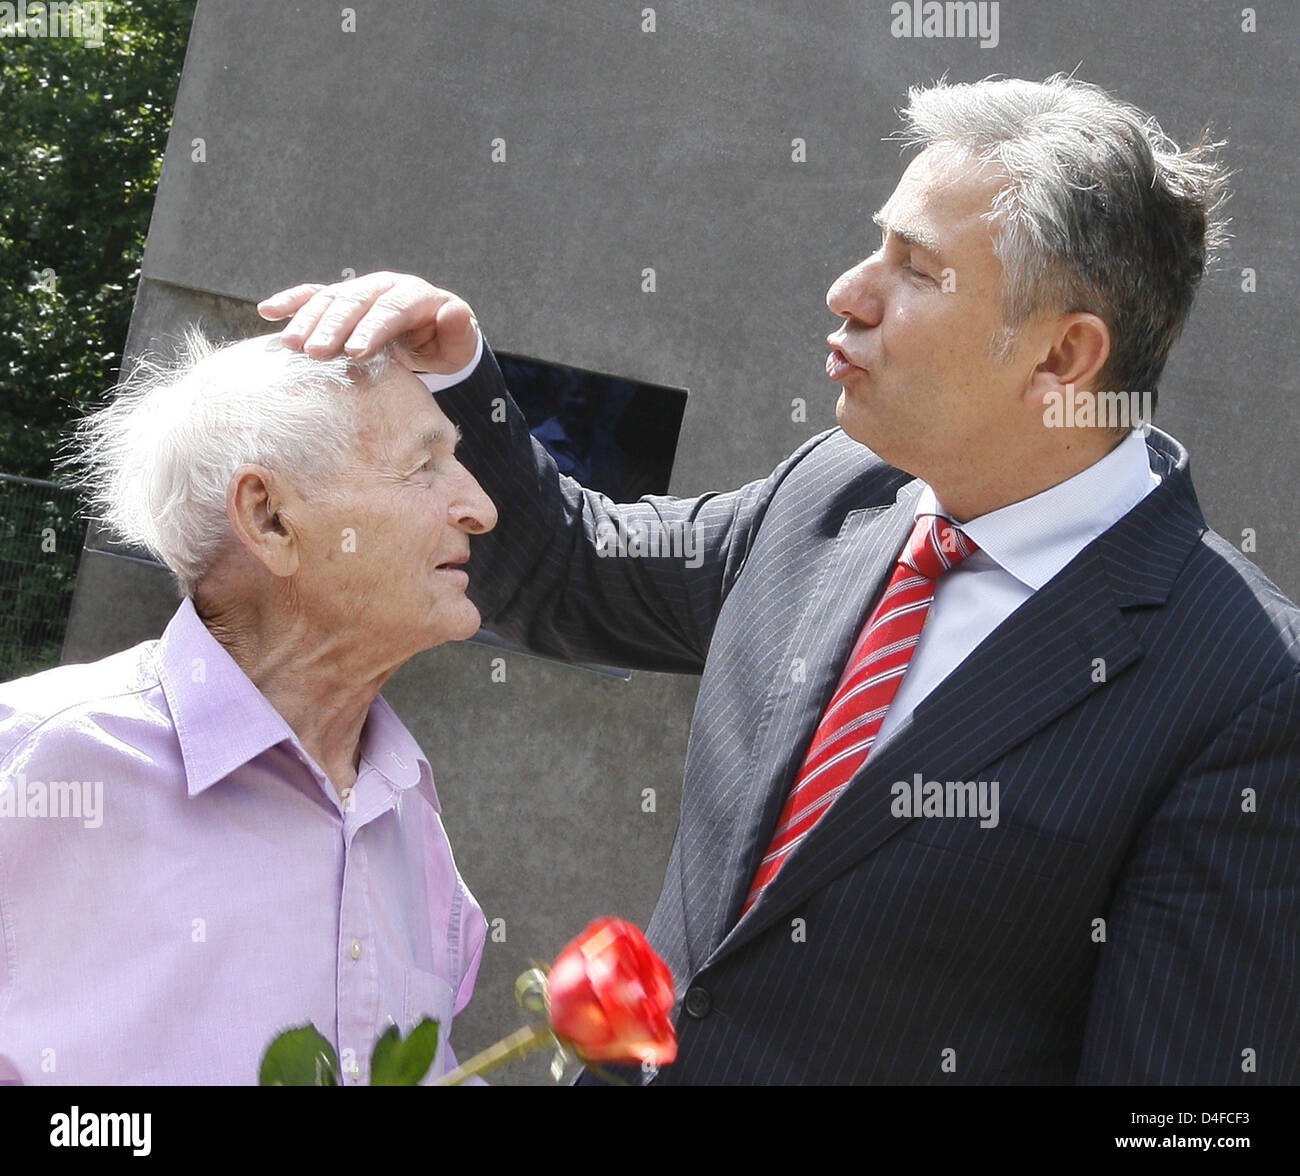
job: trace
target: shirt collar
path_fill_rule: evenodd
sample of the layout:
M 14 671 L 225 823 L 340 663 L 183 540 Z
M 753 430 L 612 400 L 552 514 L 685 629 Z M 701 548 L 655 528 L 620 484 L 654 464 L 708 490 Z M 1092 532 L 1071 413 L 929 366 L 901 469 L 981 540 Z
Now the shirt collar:
M 1038 494 L 959 525 L 981 550 L 965 564 L 977 568 L 980 552 L 1036 592 L 1066 566 L 1089 543 L 1113 525 L 1148 494 L 1161 479 L 1151 469 L 1145 438 L 1141 430 L 1133 430 L 1124 440 L 1096 463 L 1070 478 Z M 946 514 L 931 488 L 926 484 L 916 503 L 915 514 Z
M 272 747 L 286 741 L 305 756 L 305 752 L 293 730 L 200 620 L 189 597 L 183 600 L 162 635 L 156 651 L 159 677 L 180 745 L 189 796 L 195 796 Z M 436 809 L 440 809 L 430 768 L 417 743 L 382 697 L 377 694 L 370 706 L 361 737 L 361 757 L 400 791 L 417 785 Z
M 387 779 L 398 791 L 416 787 L 439 813 L 441 808 L 433 781 L 431 767 L 415 739 L 382 696 L 376 695 L 370 707 L 361 738 L 361 757 Z

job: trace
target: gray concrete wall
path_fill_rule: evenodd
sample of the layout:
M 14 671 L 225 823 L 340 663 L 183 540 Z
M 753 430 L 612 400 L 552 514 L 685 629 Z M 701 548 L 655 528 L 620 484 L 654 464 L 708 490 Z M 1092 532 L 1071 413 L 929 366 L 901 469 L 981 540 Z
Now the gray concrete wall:
M 869 215 L 890 193 L 905 163 L 889 135 L 910 83 L 1073 70 L 1149 110 L 1182 143 L 1212 118 L 1237 169 L 1232 250 L 1206 284 L 1162 383 L 1159 424 L 1185 442 L 1208 521 L 1235 542 L 1253 528 L 1256 562 L 1294 598 L 1300 593 L 1293 487 L 1297 472 L 1292 318 L 1297 301 L 1294 66 L 1297 8 L 1280 2 L 1257 4 L 1259 32 L 1242 32 L 1238 2 L 1002 2 L 997 42 L 891 38 L 890 4 L 860 0 L 627 3 L 499 0 L 356 5 L 356 31 L 345 33 L 334 1 L 200 0 L 147 249 L 129 350 L 136 352 L 199 313 L 233 334 L 257 328 L 248 304 L 285 284 L 380 268 L 413 270 L 466 296 L 497 348 L 691 389 L 672 491 L 685 496 L 758 478 L 806 437 L 831 425 L 837 389 L 822 376 L 829 282 L 876 245 Z M 614 911 L 643 922 L 655 900 L 674 829 L 694 680 L 637 674 L 627 683 L 512 656 L 506 684 L 490 682 L 488 649 L 460 644 L 411 661 L 384 690 L 431 758 L 460 867 L 490 917 L 506 919 L 507 942 L 489 945 L 474 1006 L 456 1025 L 459 1049 L 478 1048 L 517 1023 L 509 987 L 530 956 L 548 957 L 592 915 Z M 85 659 L 157 634 L 175 605 L 165 575 L 101 548 L 92 534 L 83 565 L 65 657 Z M 502 1080 L 542 1081 L 542 1060 Z M 643 787 L 657 789 L 657 813 L 640 811 Z M 643 267 L 656 269 L 657 293 L 641 292 Z M 791 162 L 793 138 L 807 141 L 807 162 Z M 793 398 L 806 399 L 807 421 L 791 421 Z M 1255 269 L 1257 292 L 1242 291 L 1242 268 Z M 505 139 L 506 162 L 491 162 L 495 138 Z M 640 31 L 649 6 L 657 29 Z

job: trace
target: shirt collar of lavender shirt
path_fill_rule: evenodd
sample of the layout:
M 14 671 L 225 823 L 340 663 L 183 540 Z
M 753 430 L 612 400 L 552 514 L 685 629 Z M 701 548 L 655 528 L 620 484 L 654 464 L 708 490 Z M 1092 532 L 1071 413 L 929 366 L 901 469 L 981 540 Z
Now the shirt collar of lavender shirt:
M 195 797 L 271 747 L 286 741 L 310 763 L 293 730 L 199 619 L 190 599 L 184 599 L 157 644 L 156 657 L 159 677 L 180 745 L 189 795 Z M 382 696 L 375 695 L 361 737 L 361 772 L 369 764 L 400 792 L 417 786 L 437 811 L 441 811 L 428 762 L 413 738 Z

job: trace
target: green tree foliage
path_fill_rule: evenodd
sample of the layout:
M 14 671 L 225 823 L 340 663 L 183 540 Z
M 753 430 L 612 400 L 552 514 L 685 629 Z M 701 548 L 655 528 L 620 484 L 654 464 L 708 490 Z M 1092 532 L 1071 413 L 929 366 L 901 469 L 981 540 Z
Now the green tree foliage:
M 0 41 L 0 291 L 0 472 L 49 478 L 62 433 L 80 409 L 113 386 L 121 360 L 150 214 L 194 8 L 194 0 L 107 0 L 102 47 L 90 47 L 72 39 L 8 37 Z

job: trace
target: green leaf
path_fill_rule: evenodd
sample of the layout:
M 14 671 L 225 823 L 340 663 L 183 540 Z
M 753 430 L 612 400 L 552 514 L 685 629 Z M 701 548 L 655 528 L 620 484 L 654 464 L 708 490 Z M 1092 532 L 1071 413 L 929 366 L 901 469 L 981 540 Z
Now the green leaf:
M 259 1086 L 338 1086 L 338 1062 L 333 1048 L 312 1023 L 281 1032 L 269 1045 L 262 1059 L 259 1076 Z
M 377 1042 L 372 1056 L 370 1085 L 375 1086 L 416 1086 L 426 1074 L 435 1056 L 438 1040 L 438 1023 L 426 1016 L 403 1041 L 396 1025 L 392 1023 Z

